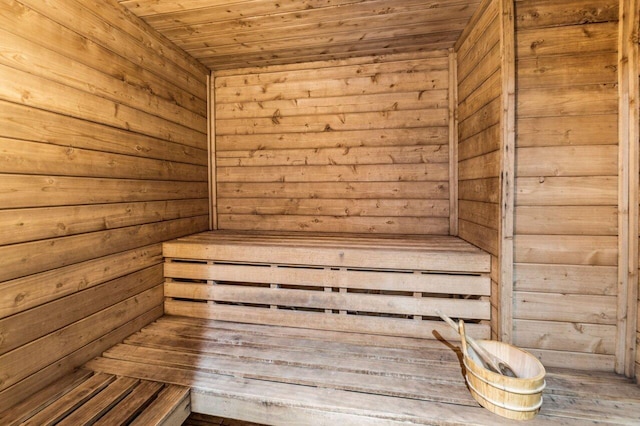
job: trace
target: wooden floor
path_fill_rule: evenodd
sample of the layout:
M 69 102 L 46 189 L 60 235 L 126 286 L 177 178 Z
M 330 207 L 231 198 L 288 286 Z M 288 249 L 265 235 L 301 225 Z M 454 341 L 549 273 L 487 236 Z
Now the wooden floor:
M 121 425 L 144 426 L 171 426 L 180 425 L 190 415 L 190 400 L 188 387 L 169 385 L 163 383 L 101 373 L 93 373 L 87 370 L 79 370 L 55 382 L 7 411 L 0 413 L 0 425 L 42 426 L 47 425 L 73 426 L 84 425 L 108 426 Z
M 191 318 L 165 316 L 87 364 L 86 368 L 99 372 L 191 387 L 192 412 L 272 424 L 305 425 L 483 424 L 488 425 L 517 423 L 499 418 L 477 405 L 467 390 L 462 373 L 457 342 L 381 336 L 216 321 Z M 613 374 L 591 373 L 569 370 L 549 369 L 542 412 L 527 425 L 640 424 L 640 388 L 627 379 Z

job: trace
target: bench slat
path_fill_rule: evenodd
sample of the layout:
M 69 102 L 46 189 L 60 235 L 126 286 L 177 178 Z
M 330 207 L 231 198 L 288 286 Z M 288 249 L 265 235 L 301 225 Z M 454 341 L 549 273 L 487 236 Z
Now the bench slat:
M 95 423 L 94 426 L 103 426 L 126 425 L 145 409 L 146 406 L 156 397 L 164 386 L 160 383 L 145 381 L 141 383 L 128 395 Z
M 13 426 L 17 425 L 30 418 L 73 389 L 93 375 L 92 371 L 84 370 L 78 370 L 54 382 L 50 385 L 4 412 L 0 413 L 0 425 Z
M 204 303 L 166 299 L 165 304 L 165 313 L 169 315 L 186 316 L 215 320 L 230 321 L 279 326 L 308 328 L 379 335 L 399 336 L 432 339 L 440 336 L 446 339 L 456 339 L 458 334 L 442 321 L 417 321 L 398 318 L 357 315 L 337 315 L 314 312 L 266 309 L 260 308 L 219 304 L 211 305 Z M 488 324 L 481 324 L 469 324 L 466 329 L 468 334 L 475 338 L 490 338 L 490 329 Z
M 414 274 L 405 272 L 345 270 L 280 267 L 244 265 L 186 263 L 180 262 L 166 262 L 164 266 L 164 276 L 168 278 L 193 279 L 202 279 L 218 281 L 230 281 L 256 283 L 262 283 L 266 282 L 284 285 L 292 285 L 393 291 L 457 294 L 485 296 L 490 296 L 490 280 L 489 276 L 469 275 L 433 274 Z
M 125 377 L 119 377 L 109 385 L 109 386 L 66 417 L 57 425 L 62 426 L 73 426 L 87 424 L 91 424 L 95 422 L 130 393 L 139 382 L 139 380 Z
M 42 426 L 55 424 L 88 401 L 104 389 L 117 378 L 107 374 L 98 373 L 91 377 L 35 415 L 23 424 L 30 426 Z
M 352 311 L 362 313 L 375 313 L 405 315 L 422 315 L 434 317 L 438 317 L 437 309 L 454 318 L 489 320 L 490 306 L 488 300 L 457 299 L 449 298 L 426 297 L 418 298 L 405 296 L 328 292 L 312 291 L 293 289 L 250 287 L 244 286 L 196 284 L 167 282 L 165 286 L 165 297 L 181 298 L 262 305 L 275 305 L 284 307 L 341 310 Z
M 131 426 L 153 426 L 157 425 L 168 426 L 180 426 L 190 414 L 190 391 L 188 387 L 176 386 L 168 386 L 161 392 L 156 400 L 139 416 L 131 423 Z

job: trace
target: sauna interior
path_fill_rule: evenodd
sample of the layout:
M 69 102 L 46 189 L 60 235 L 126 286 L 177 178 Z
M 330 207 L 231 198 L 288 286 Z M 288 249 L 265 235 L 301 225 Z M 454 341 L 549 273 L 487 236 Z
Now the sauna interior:
M 281 0 L 0 0 L 0 424 L 47 424 L 56 409 L 62 424 L 93 424 L 100 416 L 81 417 L 104 401 L 102 424 L 128 424 L 134 417 L 115 422 L 127 403 L 146 392 L 136 424 L 180 424 L 191 411 L 190 424 L 213 424 L 221 418 L 282 425 L 511 424 L 478 406 L 467 393 L 456 352 L 458 335 L 438 318 L 437 309 L 466 321 L 470 335 L 512 343 L 538 357 L 548 371 L 545 401 L 533 424 L 640 424 L 640 353 L 638 349 L 639 131 L 638 0 Z M 155 423 L 140 416 L 158 414 L 169 395 L 176 395 L 184 416 L 173 414 Z M 65 411 L 61 407 L 81 394 L 85 385 L 96 397 Z

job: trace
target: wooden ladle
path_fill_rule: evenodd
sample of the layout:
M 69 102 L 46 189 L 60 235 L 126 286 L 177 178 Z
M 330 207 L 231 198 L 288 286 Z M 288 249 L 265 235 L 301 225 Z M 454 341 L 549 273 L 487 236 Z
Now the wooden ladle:
M 452 319 L 438 310 L 436 313 L 455 330 L 459 333 L 464 340 L 472 347 L 480 359 L 483 367 L 491 371 L 505 376 L 517 378 L 518 376 L 510 366 L 504 361 L 498 357 L 490 353 L 476 342 L 473 338 L 467 335 L 464 331 L 464 322 L 460 319 L 460 326 L 456 325 Z

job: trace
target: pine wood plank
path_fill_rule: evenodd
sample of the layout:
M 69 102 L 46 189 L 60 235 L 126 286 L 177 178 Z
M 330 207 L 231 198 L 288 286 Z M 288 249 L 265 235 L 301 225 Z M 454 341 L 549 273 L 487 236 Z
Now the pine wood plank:
M 447 89 L 432 89 L 430 90 L 417 90 L 412 92 L 396 93 L 391 92 L 374 94 L 362 94 L 345 97 L 340 96 L 309 98 L 305 97 L 293 99 L 262 101 L 258 102 L 250 101 L 227 103 L 217 103 L 216 108 L 217 116 L 222 119 L 232 119 L 256 117 L 272 117 L 280 115 L 287 117 L 294 116 L 303 116 L 324 115 L 332 113 L 349 113 L 387 111 L 405 111 L 425 109 L 438 109 L 447 104 Z M 315 84 L 312 80 L 306 84 Z M 373 76 L 369 78 L 377 78 Z
M 205 117 L 173 103 L 166 99 L 157 96 L 127 82 L 107 75 L 95 69 L 80 63 L 7 31 L 1 30 L 0 35 L 0 62 L 5 65 L 51 79 L 62 84 L 92 93 L 143 111 L 147 111 L 173 122 L 181 123 L 195 130 L 204 131 Z M 28 56 L 18 54 L 25 51 L 32 53 Z M 87 86 L 86 81 L 91 81 L 93 85 Z
M 404 62 L 414 60 L 429 60 L 446 57 L 448 49 L 435 49 L 430 51 L 376 55 L 365 55 L 357 57 L 344 58 L 340 59 L 319 60 L 311 62 L 303 62 L 280 65 L 244 66 L 234 69 L 216 70 L 216 75 L 221 77 L 238 76 L 252 76 L 256 74 L 283 72 L 321 70 L 325 68 L 340 67 L 347 67 L 361 65 L 370 65 L 378 63 L 395 62 Z
M 578 294 L 612 296 L 616 295 L 616 267 L 609 267 L 568 265 L 528 264 L 520 263 L 515 265 L 515 272 L 514 290 L 533 292 L 538 291 L 550 293 Z
M 544 28 L 536 28 L 518 31 L 518 41 L 516 47 L 516 54 L 518 58 L 524 58 L 551 55 L 572 55 L 597 52 L 615 52 L 617 41 L 617 22 L 600 23 Z
M 463 141 L 470 137 L 487 130 L 499 122 L 499 113 L 501 106 L 500 98 L 495 98 L 479 110 L 475 111 L 468 117 L 460 117 L 459 132 L 459 140 Z
M 267 83 L 253 86 L 229 87 L 222 86 L 216 88 L 216 98 L 219 103 L 240 102 L 251 102 L 270 101 L 284 99 L 311 98 L 319 98 L 341 96 L 356 96 L 388 93 L 391 85 L 396 93 L 447 89 L 448 83 L 448 74 L 446 70 L 435 70 L 430 72 L 394 73 L 385 73 L 367 77 L 361 77 L 357 75 L 343 74 L 342 78 L 329 79 L 325 80 L 315 78 L 311 81 L 291 81 Z
M 3 391 L 41 369 L 79 349 L 86 344 L 107 334 L 121 325 L 160 304 L 162 300 L 162 287 L 158 286 L 132 297 L 63 328 L 10 352 L 0 356 L 0 361 L 7 369 L 7 375 L 0 387 Z M 38 351 L 37 347 L 47 347 L 48 351 Z
M 448 180 L 448 165 L 444 163 L 422 163 L 420 164 L 407 164 L 349 165 L 309 166 L 311 165 L 297 166 L 293 165 L 283 166 L 239 167 L 227 167 L 223 166 L 217 167 L 216 173 L 218 182 L 224 183 L 231 182 L 245 182 L 249 183 L 260 182 L 378 182 L 400 181 L 419 182 L 430 181 L 435 182 Z
M 438 71 L 447 70 L 447 51 L 441 51 L 421 52 L 422 56 L 416 53 L 407 55 L 391 55 L 380 60 L 373 58 L 354 58 L 342 61 L 318 61 L 311 63 L 288 64 L 284 66 L 249 68 L 216 72 L 217 77 L 216 86 L 238 87 L 247 84 L 252 85 L 288 81 L 312 81 L 320 79 L 338 79 L 348 75 L 366 76 L 371 77 L 383 73 L 410 73 L 418 71 Z
M 97 373 L 78 386 L 25 422 L 25 425 L 51 425 L 55 424 L 107 387 L 116 379 L 113 375 Z
M 599 52 L 589 54 L 565 56 L 541 56 L 529 59 L 519 59 L 518 64 L 518 77 L 519 87 L 523 89 L 533 89 L 539 87 L 561 87 L 593 84 L 597 82 L 603 84 L 615 84 L 617 80 L 615 71 L 617 58 L 615 53 Z
M 303 116 L 283 117 L 279 113 L 270 118 L 238 119 L 232 119 L 218 120 L 216 128 L 217 135 L 240 134 L 266 134 L 344 131 L 377 129 L 389 127 L 394 128 L 412 128 L 447 127 L 448 114 L 445 108 L 431 111 L 427 116 L 422 110 L 369 112 L 346 114 L 328 114 L 317 116 Z
M 443 127 L 431 127 L 427 128 L 386 129 L 368 130 L 356 130 L 344 132 L 298 133 L 274 135 L 219 135 L 216 138 L 219 151 L 244 150 L 279 149 L 306 149 L 339 148 L 390 146 L 408 146 L 443 145 L 448 143 L 447 135 L 449 131 Z
M 74 351 L 26 378 L 20 382 L 0 392 L 0 406 L 11 406 L 38 392 L 45 386 L 73 372 L 76 368 L 89 360 L 98 356 L 108 348 L 120 342 L 126 337 L 158 318 L 163 314 L 162 306 L 156 306 L 118 327 L 113 329 L 106 334 Z
M 554 293 L 539 293 L 517 292 L 514 296 L 514 311 L 517 318 L 543 321 L 580 322 L 593 324 L 614 325 L 616 318 L 616 298 L 609 296 L 577 295 L 573 295 Z
M 0 422 L 8 426 L 16 426 L 35 415 L 55 401 L 61 398 L 62 396 L 71 391 L 81 383 L 86 381 L 93 373 L 87 370 L 80 369 L 58 380 L 5 411 L 0 413 Z
M 488 312 L 488 303 L 476 300 L 462 300 L 439 298 L 396 296 L 340 293 L 299 290 L 261 288 L 219 284 L 212 286 L 200 284 L 194 284 L 166 282 L 164 288 L 166 297 L 182 299 L 208 300 L 246 304 L 276 305 L 285 307 L 327 309 L 405 315 L 423 315 L 437 317 L 437 309 L 453 317 L 480 319 L 489 319 Z
M 203 279 L 217 281 L 228 281 L 262 283 L 266 282 L 280 284 L 319 287 L 332 287 L 376 290 L 477 295 L 489 295 L 489 285 L 488 278 L 483 276 L 426 274 L 412 274 L 388 272 L 347 271 L 325 269 L 279 268 L 245 265 L 230 265 L 220 264 L 208 265 L 191 263 L 169 262 L 164 264 L 164 276 L 168 278 L 191 279 Z
M 501 165 L 501 151 L 493 151 L 480 156 L 460 161 L 459 162 L 459 180 L 472 180 L 490 178 L 495 177 L 500 175 Z
M 448 219 L 440 217 L 425 217 L 424 213 L 414 217 L 401 216 L 381 217 L 357 216 L 323 216 L 315 215 L 301 216 L 288 214 L 281 215 L 239 215 L 219 214 L 218 218 L 220 226 L 232 230 L 263 231 L 289 231 L 322 232 L 328 229 L 338 232 L 369 232 L 375 234 L 401 234 L 406 232 L 421 235 L 448 235 L 449 228 Z
M 206 182 L 191 182 L 187 184 L 183 182 L 119 179 L 46 176 L 3 174 L 3 187 L 0 193 L 0 200 L 5 208 L 53 207 L 59 206 L 80 205 L 168 200 L 202 199 L 207 197 L 207 187 Z M 92 190 L 97 187 L 102 189 L 98 192 Z
M 519 148 L 517 153 L 518 177 L 533 176 L 617 176 L 618 165 L 617 152 L 617 147 L 612 145 L 587 145 L 589 146 L 547 147 Z
M 134 203 L 119 203 L 84 206 L 33 208 L 26 211 L 22 209 L 12 209 L 0 210 L 0 244 L 12 244 L 43 239 L 80 234 L 84 233 L 135 225 L 139 225 L 160 220 L 169 220 L 187 217 L 199 216 L 207 214 L 207 203 L 205 199 L 187 200 L 176 201 L 157 201 Z
M 518 184 L 516 188 L 516 201 L 518 205 L 525 206 L 531 205 L 568 206 L 592 205 L 597 206 L 611 206 L 617 204 L 617 179 L 613 177 L 587 176 L 583 177 L 528 177 L 518 178 Z
M 145 157 L 161 160 L 191 164 L 206 165 L 203 159 L 203 150 L 123 130 L 86 121 L 79 119 L 4 101 L 0 101 L 0 117 L 3 121 L 2 135 L 9 138 L 30 140 L 36 142 L 48 143 L 66 147 L 72 145 L 77 149 L 84 149 L 128 155 L 136 158 Z M 47 126 L 38 125 L 47 122 Z M 101 136 L 96 139 L 96 133 Z
M 518 145 L 523 147 L 536 146 L 579 145 L 593 145 L 617 144 L 617 114 L 606 114 L 608 115 L 587 116 L 539 117 L 530 118 L 518 117 Z
M 205 65 L 215 70 L 234 69 L 246 67 L 273 66 L 288 64 L 294 61 L 308 61 L 313 62 L 330 60 L 339 61 L 354 58 L 353 41 L 340 44 L 310 46 L 272 51 L 270 56 L 266 56 L 264 52 L 242 56 L 232 55 L 213 56 L 203 57 L 198 55 L 197 59 Z M 370 41 L 359 41 L 360 49 L 358 53 L 363 56 L 394 56 L 414 53 L 427 44 L 431 50 L 444 50 L 448 48 L 454 43 L 457 36 L 456 32 L 450 31 L 445 33 L 427 34 L 418 34 L 407 37 L 392 38 Z
M 415 320 L 384 317 L 327 315 L 323 313 L 264 309 L 265 313 L 259 309 L 219 304 L 214 308 L 203 303 L 169 300 L 165 302 L 165 312 L 169 315 L 189 316 L 206 319 L 242 322 L 290 327 L 299 327 L 302 323 L 308 328 L 311 324 L 313 329 L 325 330 L 422 338 L 432 339 L 434 330 L 445 338 L 455 338 L 455 332 L 441 322 L 423 321 L 419 323 Z M 488 325 L 476 324 L 468 330 L 471 336 L 481 338 L 488 338 L 490 331 Z
M 618 19 L 618 2 L 613 0 L 600 1 L 598 0 L 571 0 L 560 3 L 546 0 L 525 0 L 527 1 L 516 0 L 515 4 L 516 8 L 516 21 L 518 30 L 529 28 L 539 28 L 555 26 L 571 25 L 576 22 L 603 22 L 614 21 Z
M 50 270 L 101 257 L 110 255 L 163 241 L 167 238 L 174 238 L 188 234 L 196 230 L 203 230 L 207 228 L 208 220 L 207 216 L 196 217 L 129 227 L 53 239 L 0 247 L 2 272 L 0 277 L 2 281 L 21 277 Z M 56 251 L 51 253 L 48 249 L 54 244 Z
M 501 95 L 501 74 L 498 69 L 485 80 L 477 84 L 474 89 L 465 99 L 460 101 L 458 107 L 458 111 L 461 118 L 467 118 L 482 107 L 489 103 L 492 100 Z
M 606 235 L 613 236 L 618 234 L 618 227 L 617 218 L 618 212 L 616 206 L 521 206 L 516 208 L 516 215 L 518 219 L 516 226 L 516 233 L 522 234 L 567 235 L 595 235 L 602 236 Z
M 119 7 L 118 3 L 114 0 L 110 0 L 107 2 L 94 1 L 90 3 L 85 3 L 91 11 L 113 27 L 116 27 L 125 32 L 132 38 L 139 41 L 142 46 L 149 48 L 161 55 L 164 59 L 172 62 L 188 73 L 191 77 L 202 83 L 206 81 L 206 75 L 210 72 L 204 66 L 196 61 L 189 55 L 179 49 L 172 48 L 168 50 L 165 46 L 167 40 L 153 31 L 149 31 L 147 26 L 139 20 L 132 17 L 130 12 L 126 9 Z
M 291 419 L 305 412 L 313 422 L 330 418 L 342 424 L 379 424 L 393 424 L 400 421 L 411 424 L 430 424 L 436 419 L 440 424 L 485 424 L 495 422 L 496 417 L 475 405 L 437 403 L 445 389 L 449 399 L 457 395 L 469 397 L 462 378 L 455 371 L 460 368 L 453 351 L 441 342 L 431 342 L 429 352 L 422 352 L 418 341 L 405 340 L 416 352 L 397 352 L 401 359 L 385 358 L 395 350 L 391 339 L 383 344 L 352 333 L 312 331 L 178 318 L 164 318 L 156 324 L 129 341 L 136 346 L 121 345 L 108 352 L 107 357 L 95 359 L 88 364 L 90 368 L 115 374 L 124 374 L 146 380 L 159 380 L 193 387 L 192 394 L 193 410 L 218 415 L 241 414 L 245 420 Z M 633 421 L 638 413 L 640 392 L 630 381 L 610 374 L 570 370 L 550 369 L 548 373 L 545 404 L 531 424 L 606 424 Z M 391 397 L 373 393 L 343 392 L 340 387 L 375 387 L 377 383 L 387 383 L 383 394 L 396 392 L 394 379 L 376 375 L 378 354 L 382 355 L 381 360 L 389 365 L 409 374 L 401 386 L 412 385 L 411 389 L 431 382 L 428 377 L 451 369 L 453 376 L 439 374 L 441 382 L 413 399 Z M 433 362 L 432 351 L 439 351 L 446 357 L 440 359 L 441 370 L 418 367 L 424 362 Z M 571 352 L 581 366 L 587 359 L 608 362 L 609 355 L 589 355 Z M 293 385 L 284 382 L 305 382 L 305 376 L 328 387 L 322 388 Z M 319 352 L 314 352 L 312 341 L 303 337 L 308 331 L 316 341 L 316 345 L 328 344 Z M 354 371 L 365 373 L 365 378 L 341 383 Z M 354 352 L 347 349 L 349 341 L 359 341 L 365 346 Z M 331 357 L 342 353 L 344 362 L 330 363 Z M 258 409 L 266 406 L 279 407 L 277 413 Z M 219 375 L 216 371 L 235 372 L 239 377 Z M 262 376 L 277 377 L 276 381 L 254 380 Z M 279 347 L 260 346 L 279 339 Z M 151 347 L 138 346 L 152 341 Z M 544 357 L 550 351 L 538 350 Z M 175 337 L 186 333 L 191 338 Z M 223 353 L 225 345 L 231 353 Z M 295 348 L 298 341 L 304 346 Z M 278 362 L 264 362 L 271 358 Z M 327 377 L 328 370 L 335 374 Z M 304 366 L 302 372 L 295 367 Z
M 3 334 L 3 340 L 0 344 L 0 354 L 6 353 L 21 346 L 71 324 L 119 302 L 143 292 L 163 282 L 162 265 L 157 265 L 123 277 L 51 302 L 47 304 L 0 320 L 0 328 L 6 330 Z
M 239 166 L 244 167 L 273 166 L 321 165 L 367 165 L 394 164 L 447 163 L 449 156 L 445 145 L 401 146 L 391 146 L 371 147 L 336 148 L 307 148 L 270 150 L 270 149 L 222 151 L 216 153 L 216 162 L 218 166 L 223 167 Z
M 98 153 L 94 151 L 25 141 L 0 137 L 1 150 L 0 173 L 95 177 L 110 178 L 156 180 L 187 181 L 202 181 L 206 179 L 207 169 L 202 166 L 135 157 L 117 154 Z M 38 152 L 37 159 L 32 153 Z
M 37 108 L 92 121 L 126 130 L 130 130 L 150 136 L 180 143 L 201 149 L 206 147 L 205 133 L 191 129 L 180 124 L 173 123 L 143 111 L 137 110 L 117 102 L 95 96 L 74 88 L 0 64 L 0 78 L 7 82 L 0 90 L 0 99 L 7 101 L 22 104 Z
M 136 426 L 157 425 L 176 426 L 180 426 L 191 413 L 190 391 L 188 387 L 184 387 L 169 385 L 164 388 L 155 401 L 139 416 L 130 424 Z
M 472 252 L 447 252 L 411 250 L 399 248 L 387 247 L 382 250 L 370 247 L 316 247 L 311 250 L 307 247 L 292 247 L 280 244 L 258 245 L 254 244 L 246 245 L 231 242 L 219 244 L 194 244 L 178 240 L 170 243 L 165 243 L 163 248 L 165 257 L 172 258 L 187 258 L 205 260 L 252 262 L 327 266 L 388 269 L 403 269 L 412 270 L 418 265 L 425 270 L 469 272 L 489 272 L 488 257 L 480 251 Z
M 118 377 L 103 390 L 99 394 L 95 396 L 62 420 L 58 424 L 62 426 L 70 426 L 80 424 L 91 424 L 95 422 L 128 395 L 139 382 L 139 380 L 125 377 Z
M 581 265 L 612 266 L 617 265 L 617 238 L 609 236 L 584 236 L 562 235 L 555 236 L 549 235 L 517 235 L 514 239 L 514 245 L 516 253 L 515 263 L 532 263 L 567 264 Z
M 291 198 L 314 199 L 333 199 L 337 197 L 343 199 L 448 199 L 448 182 L 324 182 L 316 183 L 311 187 L 306 183 L 270 183 L 219 183 L 218 188 L 220 197 L 225 198 Z
M 127 424 L 133 420 L 139 413 L 145 409 L 151 400 L 153 400 L 162 389 L 163 385 L 159 383 L 143 381 L 134 388 L 130 393 L 98 420 L 93 425 L 106 426 L 120 424 Z
M 170 101 L 174 101 L 201 115 L 205 115 L 206 107 L 204 95 L 199 99 L 165 79 L 164 76 L 160 77 L 138 66 L 119 55 L 75 32 L 22 4 L 12 0 L 5 0 L 1 6 L 4 13 L 0 18 L 3 28 L 10 29 L 14 34 L 57 52 L 87 66 L 99 69 L 116 78 L 123 75 L 128 75 L 134 85 L 145 86 L 158 96 Z M 31 31 L 32 28 L 39 28 L 38 33 Z
M 430 379 L 424 378 L 411 380 L 411 387 L 403 386 L 407 379 L 343 372 L 333 375 L 331 371 L 287 365 L 258 363 L 247 360 L 237 361 L 230 359 L 220 359 L 203 355 L 195 355 L 156 349 L 122 345 L 115 347 L 105 353 L 105 358 L 113 358 L 136 362 L 143 362 L 153 365 L 178 366 L 192 370 L 196 368 L 206 372 L 230 375 L 247 379 L 267 380 L 282 383 L 315 386 L 334 389 L 416 399 L 424 399 L 426 394 L 429 400 L 475 406 L 474 401 L 457 379 L 458 386 L 449 386 L 446 380 Z M 436 385 L 446 386 L 448 391 L 439 394 L 429 393 L 427 389 Z
M 514 323 L 514 344 L 520 347 L 534 347 L 540 349 L 613 355 L 615 351 L 615 327 L 608 325 L 567 322 L 522 320 L 515 318 Z
M 461 200 L 475 201 L 491 203 L 498 203 L 498 192 L 496 192 L 498 188 L 499 182 L 497 178 L 494 177 L 488 178 L 464 181 L 459 181 L 459 192 Z
M 558 116 L 573 115 L 601 115 L 614 113 L 617 109 L 617 92 L 615 84 L 594 84 L 571 87 L 539 87 L 535 89 L 519 89 L 518 106 L 519 115 L 523 117 Z
M 38 1 L 26 0 L 22 3 L 31 9 L 39 12 L 56 23 L 73 31 L 82 33 L 85 38 L 116 52 L 138 66 L 145 68 L 157 75 L 163 76 L 168 73 L 175 76 L 172 80 L 172 83 L 205 100 L 205 75 L 202 69 L 196 70 L 192 68 L 188 71 L 179 67 L 174 62 L 166 60 L 164 56 L 153 50 L 143 43 L 138 43 L 124 31 L 120 29 L 120 25 L 115 26 L 105 22 L 101 14 L 92 13 L 92 7 L 86 8 L 87 4 L 73 2 L 56 4 L 52 7 L 45 7 Z M 122 15 L 121 8 L 111 8 L 111 13 L 105 11 L 105 15 Z M 172 50 L 165 42 L 162 50 Z M 121 45 L 129 45 L 126 50 L 121 49 Z M 195 75 L 190 75 L 189 71 L 194 71 Z M 141 38 L 139 33 L 137 38 Z
M 422 200 L 418 199 L 400 200 L 387 199 L 383 200 L 351 199 L 303 199 L 237 198 L 218 198 L 218 205 L 219 211 L 224 214 L 293 215 L 308 216 L 321 213 L 330 216 L 347 216 L 388 217 L 392 215 L 414 217 L 422 216 L 427 217 L 449 217 L 449 206 L 446 200 Z
M 147 246 L 88 261 L 17 279 L 3 282 L 3 291 L 0 295 L 0 318 L 4 318 L 32 308 L 101 284 L 117 278 L 161 263 L 162 261 L 161 244 Z
M 490 203 L 464 200 L 460 200 L 459 215 L 460 219 L 489 228 L 495 228 L 499 222 L 499 205 L 494 203 Z

